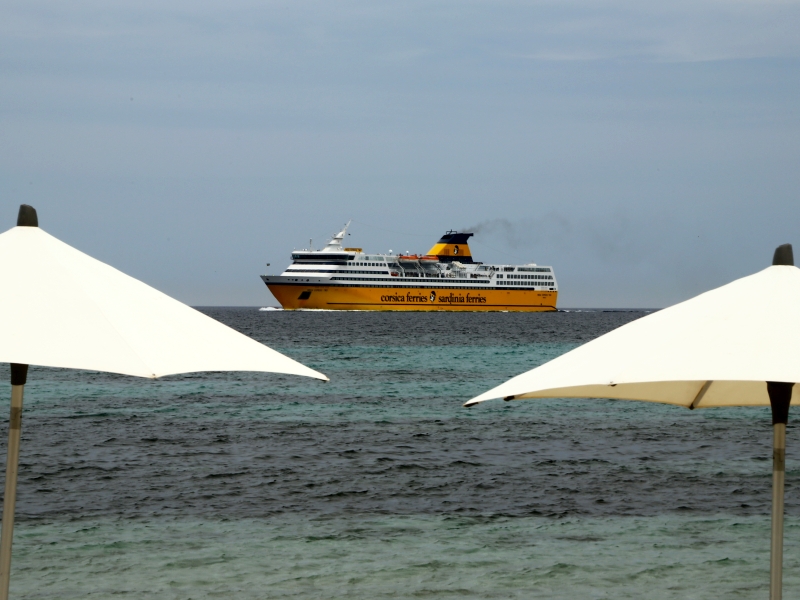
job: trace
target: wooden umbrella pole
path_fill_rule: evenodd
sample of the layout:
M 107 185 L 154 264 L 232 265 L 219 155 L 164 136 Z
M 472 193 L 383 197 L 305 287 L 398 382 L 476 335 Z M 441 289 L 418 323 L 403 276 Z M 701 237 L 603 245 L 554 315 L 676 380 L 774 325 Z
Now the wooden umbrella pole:
M 785 468 L 786 428 L 794 383 L 778 382 L 766 382 L 772 410 L 773 432 L 773 476 L 770 575 L 770 600 L 781 600 L 782 596 L 783 533 L 784 527 L 784 492 Z
M 773 474 L 771 543 L 770 600 L 781 600 L 782 596 L 783 531 L 784 527 L 784 492 L 785 470 L 786 423 L 776 423 L 772 426 L 774 431 L 773 450 Z
M 9 593 L 10 574 L 14 519 L 21 429 L 21 422 L 24 387 L 26 381 L 28 365 L 11 364 L 11 380 L 12 386 L 5 486 L 3 501 L 2 530 L 0 537 L 0 600 L 7 600 Z
M 770 574 L 770 600 L 781 600 L 782 596 L 783 536 L 784 532 L 784 493 L 785 469 L 786 428 L 793 390 L 794 382 L 775 382 L 769 381 L 767 387 L 772 411 L 773 433 L 773 478 Z M 783 244 L 775 249 L 772 266 L 794 266 L 793 250 L 791 244 Z

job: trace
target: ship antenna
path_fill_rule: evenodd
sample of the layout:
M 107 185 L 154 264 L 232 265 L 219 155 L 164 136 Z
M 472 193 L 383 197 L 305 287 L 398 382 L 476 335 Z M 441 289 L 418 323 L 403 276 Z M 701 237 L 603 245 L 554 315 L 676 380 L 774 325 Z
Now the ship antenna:
M 334 242 L 338 239 L 340 243 L 348 235 L 347 230 L 353 220 L 351 220 L 346 223 L 341 231 L 333 235 L 329 244 Z

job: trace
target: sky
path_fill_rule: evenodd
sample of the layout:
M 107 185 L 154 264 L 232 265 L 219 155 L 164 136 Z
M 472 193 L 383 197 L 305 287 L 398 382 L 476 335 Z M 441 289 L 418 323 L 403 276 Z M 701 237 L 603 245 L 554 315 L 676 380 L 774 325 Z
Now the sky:
M 370 252 L 427 251 L 447 229 L 475 231 L 471 247 L 476 260 L 513 264 L 532 262 L 553 266 L 560 285 L 559 307 L 664 307 L 768 266 L 777 244 L 800 244 L 800 1 L 699 0 L 664 3 L 623 1 L 331 1 L 79 0 L 72 2 L 6 0 L 0 8 L 0 221 L 13 226 L 21 202 L 35 206 L 43 230 L 191 305 L 269 306 L 277 303 L 257 276 L 282 271 L 293 248 L 318 247 L 351 219 L 349 243 Z

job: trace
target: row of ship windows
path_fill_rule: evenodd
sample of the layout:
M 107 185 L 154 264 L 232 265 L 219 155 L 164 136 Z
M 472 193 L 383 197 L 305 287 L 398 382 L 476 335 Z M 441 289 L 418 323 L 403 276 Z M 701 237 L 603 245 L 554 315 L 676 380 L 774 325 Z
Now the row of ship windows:
M 311 261 L 305 261 L 295 262 L 292 264 L 334 265 L 370 267 L 399 268 L 397 263 L 370 262 L 358 261 L 328 261 L 315 260 Z M 547 267 L 503 267 L 481 266 L 478 271 L 490 271 L 495 270 L 500 271 L 511 272 L 515 271 L 522 272 L 541 272 L 552 273 L 551 268 Z M 299 269 L 294 272 L 311 272 L 313 271 L 301 270 Z
M 405 281 L 405 278 L 372 278 L 350 277 L 331 277 L 332 280 L 342 280 L 366 282 L 381 281 L 389 281 L 397 283 L 399 281 Z M 488 281 L 483 281 L 477 280 L 477 281 L 457 279 L 450 279 L 448 282 L 447 278 L 444 278 L 446 283 L 453 282 L 468 282 L 474 284 L 486 284 L 491 283 Z M 431 279 L 430 281 L 438 284 L 442 283 L 442 279 Z
M 548 281 L 537 281 L 533 282 L 525 281 L 517 281 L 513 280 L 511 281 L 507 281 L 501 284 L 499 282 L 498 285 L 517 285 L 537 287 L 542 287 L 551 286 L 555 283 Z
M 509 279 L 545 279 L 552 280 L 554 276 L 550 275 L 505 275 Z M 288 269 L 288 272 L 293 273 L 340 273 L 343 271 L 326 271 L 319 269 Z M 351 273 L 358 275 L 386 275 L 388 271 L 359 271 L 348 269 L 346 273 L 350 274 Z M 498 274 L 497 277 L 502 278 L 503 274 Z
M 287 271 L 289 273 L 324 273 L 328 274 L 335 273 L 340 273 L 344 272 L 350 274 L 364 274 L 385 275 L 390 273 L 387 271 L 372 271 L 350 270 L 343 271 L 341 270 L 332 271 L 328 271 L 317 269 L 292 269 Z
M 350 270 L 343 271 L 339 270 L 335 271 L 328 271 L 316 269 L 292 269 L 287 271 L 288 274 L 307 273 L 312 273 L 329 274 L 334 275 L 339 273 L 352 274 L 384 275 L 388 275 L 390 271 L 372 271 Z M 416 272 L 405 272 L 405 277 L 426 277 L 445 278 L 445 275 L 430 275 L 430 274 L 423 276 Z M 474 279 L 478 275 L 473 275 Z
M 480 271 L 495 271 L 511 272 L 515 271 L 524 272 L 544 272 L 548 273 L 552 272 L 550 267 L 505 267 L 485 266 L 481 266 L 477 269 Z
M 545 287 L 554 285 L 553 281 L 521 281 L 513 280 L 502 283 L 498 282 L 498 286 L 520 285 L 534 287 Z M 405 279 L 391 278 L 393 279 L 377 278 L 343 277 L 331 277 L 331 280 L 354 281 L 364 282 L 385 281 L 389 281 L 394 282 L 405 281 Z M 492 282 L 479 280 L 469 280 L 455 279 L 451 282 L 458 283 L 464 283 L 469 282 L 470 284 L 487 285 Z M 449 283 L 449 281 L 435 280 L 428 279 L 427 281 L 441 285 L 443 283 Z
M 508 275 L 505 277 L 510 278 L 530 280 L 549 280 L 546 282 L 540 282 L 545 285 L 552 283 L 553 276 L 535 275 Z M 389 273 L 385 271 L 373 271 L 347 270 L 348 274 L 385 275 Z M 309 270 L 293 269 L 288 273 L 336 273 L 334 272 L 330 272 L 315 270 L 313 269 Z M 538 285 L 539 283 L 531 282 L 530 285 Z M 343 279 L 340 277 L 333 277 L 333 279 Z M 504 276 L 500 274 L 496 277 L 501 278 Z M 515 284 L 518 282 L 510 282 L 510 284 Z M 478 283 L 486 283 L 482 281 Z M 362 278 L 356 278 L 360 280 Z
M 441 283 L 433 280 L 430 285 L 408 285 L 396 286 L 400 289 L 429 289 L 434 286 L 437 289 L 446 289 L 448 290 L 455 289 L 474 290 L 479 289 L 484 292 L 486 288 L 477 288 L 473 285 L 465 286 L 453 286 L 441 287 Z M 367 283 L 361 283 L 358 287 L 388 288 L 393 286 L 388 286 L 384 284 L 380 285 L 371 285 Z M 386 280 L 376 279 L 360 280 L 361 282 L 390 281 L 397 283 L 397 279 Z M 497 286 L 500 290 L 505 289 L 513 283 L 521 283 L 519 282 L 508 282 L 502 286 Z M 293 281 L 304 282 L 300 278 Z M 555 287 L 551 285 L 550 290 L 555 290 Z M 461 280 L 462 284 L 468 282 Z M 331 278 L 334 279 L 346 279 L 344 278 Z M 472 284 L 481 282 L 469 282 Z M 343 284 L 331 284 L 334 286 Z

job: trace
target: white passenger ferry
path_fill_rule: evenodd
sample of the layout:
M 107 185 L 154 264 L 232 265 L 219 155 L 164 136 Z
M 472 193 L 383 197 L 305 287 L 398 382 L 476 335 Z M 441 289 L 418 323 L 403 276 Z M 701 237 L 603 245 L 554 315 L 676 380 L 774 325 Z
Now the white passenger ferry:
M 473 233 L 449 231 L 424 255 L 396 254 L 367 254 L 360 248 L 347 248 L 342 245 L 349 223 L 321 249 L 293 251 L 291 263 L 281 275 L 261 275 L 262 279 L 284 308 L 289 310 L 304 309 L 404 311 L 555 311 L 558 287 L 552 267 L 533 264 L 520 265 L 488 264 L 473 261 L 468 242 Z

